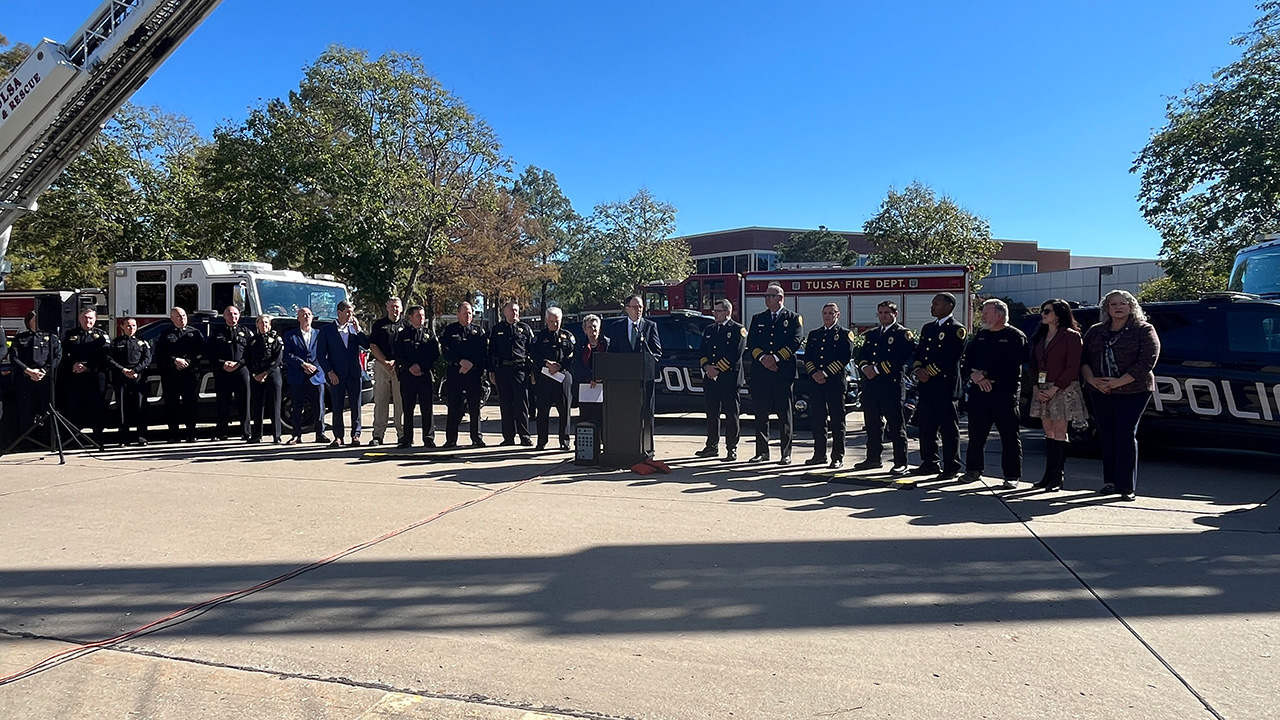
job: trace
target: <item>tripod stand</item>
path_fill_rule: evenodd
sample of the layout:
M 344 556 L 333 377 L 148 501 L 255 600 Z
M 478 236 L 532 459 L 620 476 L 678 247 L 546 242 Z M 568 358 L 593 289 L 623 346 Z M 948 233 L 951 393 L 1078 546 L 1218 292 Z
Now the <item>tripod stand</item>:
M 103 452 L 104 447 L 94 439 L 88 436 L 54 408 L 51 401 L 45 412 L 35 418 L 30 426 L 9 445 L 0 455 L 8 454 L 26 439 L 30 438 L 32 442 L 52 452 L 56 451 L 59 457 L 60 464 L 65 464 L 63 431 L 82 449 L 88 449 L 89 444 Z M 53 445 L 47 444 L 33 437 L 33 432 L 51 422 L 50 428 L 53 439 Z M 56 396 L 51 387 L 51 396 Z

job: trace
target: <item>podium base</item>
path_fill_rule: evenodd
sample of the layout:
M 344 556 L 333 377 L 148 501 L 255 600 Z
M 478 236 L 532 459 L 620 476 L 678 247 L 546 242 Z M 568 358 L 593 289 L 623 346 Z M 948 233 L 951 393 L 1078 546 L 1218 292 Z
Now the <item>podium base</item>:
M 598 464 L 600 468 L 608 470 L 613 470 L 625 468 L 629 468 L 636 464 L 653 458 L 653 453 L 643 454 L 613 454 L 605 452 L 600 455 Z

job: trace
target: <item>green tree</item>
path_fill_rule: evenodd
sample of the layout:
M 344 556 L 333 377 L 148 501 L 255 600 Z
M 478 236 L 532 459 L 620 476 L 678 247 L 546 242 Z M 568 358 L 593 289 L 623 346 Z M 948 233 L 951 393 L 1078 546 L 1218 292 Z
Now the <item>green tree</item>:
M 858 254 L 850 249 L 848 239 L 839 233 L 829 230 L 823 225 L 816 230 L 810 230 L 800 233 L 793 233 L 787 241 L 777 246 L 778 258 L 779 262 L 825 262 L 836 263 L 843 267 L 852 267 L 857 264 Z
M 992 240 L 988 220 L 964 209 L 948 196 L 937 197 L 931 188 L 916 180 L 900 192 L 891 186 L 877 214 L 864 223 L 864 233 L 876 251 L 869 260 L 871 265 L 910 265 L 955 264 L 972 266 L 975 279 L 985 277 L 991 271 L 991 260 L 1001 247 L 1000 242 Z
M 440 302 L 425 292 L 442 278 L 435 262 L 464 231 L 463 216 L 478 198 L 477 188 L 502 178 L 510 166 L 492 129 L 426 70 L 419 57 L 391 52 L 371 60 L 365 51 L 333 46 L 308 67 L 298 89 L 251 112 L 242 126 L 219 128 L 205 174 L 207 232 L 222 234 L 221 242 L 252 246 L 261 258 L 305 271 L 335 273 L 354 287 L 371 307 L 392 293 L 436 307 Z
M 583 221 L 561 190 L 553 173 L 530 165 L 514 183 L 512 194 L 526 205 L 531 222 L 526 235 L 521 242 L 531 247 L 536 268 L 532 279 L 536 286 L 539 307 L 544 309 L 549 306 L 551 290 L 560 276 L 560 269 L 567 259 L 567 251 L 577 233 L 581 232 Z
M 655 198 L 647 189 L 641 189 L 627 201 L 596 205 L 563 268 L 558 288 L 563 306 L 572 310 L 616 304 L 649 281 L 684 277 L 694 270 L 688 243 L 672 238 L 676 225 L 676 207 Z
M 1255 235 L 1280 230 L 1280 133 L 1276 133 L 1276 118 L 1280 116 L 1280 1 L 1270 0 L 1257 5 L 1262 14 L 1253 24 L 1252 31 L 1231 40 L 1244 48 L 1241 59 L 1213 73 L 1211 82 L 1194 84 L 1166 105 L 1166 123 L 1139 153 L 1130 171 L 1142 174 L 1138 197 L 1144 217 L 1162 235 L 1162 262 L 1168 277 L 1152 283 L 1150 293 L 1166 299 L 1195 297 L 1199 292 L 1224 289 L 1235 251 L 1254 242 Z
M 24 43 L 15 43 L 11 48 L 8 38 L 0 33 L 0 48 L 9 48 L 0 51 L 0 80 L 6 79 L 26 58 L 34 48 Z
M 8 256 L 14 267 L 7 284 L 12 288 L 105 286 L 109 264 L 119 261 L 172 258 L 195 255 L 218 254 L 222 248 L 194 245 L 186 229 L 190 221 L 186 209 L 199 192 L 194 160 L 203 144 L 186 118 L 126 103 L 83 154 L 76 159 L 40 199 L 40 210 L 16 222 Z

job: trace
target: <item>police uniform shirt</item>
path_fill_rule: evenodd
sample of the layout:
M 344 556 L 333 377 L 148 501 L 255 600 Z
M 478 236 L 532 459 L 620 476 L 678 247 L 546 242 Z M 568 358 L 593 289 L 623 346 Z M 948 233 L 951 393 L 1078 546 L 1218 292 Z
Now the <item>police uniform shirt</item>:
M 11 349 L 11 359 L 18 369 L 23 371 L 27 369 L 51 371 L 61 362 L 61 343 L 54 333 L 27 330 L 19 333 L 14 337 Z
M 110 342 L 106 332 L 96 326 L 87 330 L 77 327 L 67 332 L 63 345 L 64 364 L 69 368 L 80 362 L 85 363 L 90 372 L 103 372 L 106 368 L 108 351 Z
M 915 355 L 912 364 L 912 370 L 922 368 L 932 378 L 957 379 L 959 363 L 962 354 L 967 333 L 964 327 L 949 316 L 939 321 L 932 322 L 922 327 Z
M 712 366 L 720 373 L 734 373 L 741 377 L 741 363 L 748 333 L 746 327 L 728 318 L 724 323 L 714 323 L 704 328 L 701 349 L 700 367 Z
M 752 319 L 747 341 L 751 356 L 757 363 L 766 355 L 775 355 L 781 364 L 794 364 L 796 355 L 802 344 L 802 317 L 783 307 L 775 314 L 767 310 L 756 315 Z
M 816 329 L 810 332 L 806 342 L 804 356 L 806 373 L 810 375 L 820 371 L 827 377 L 843 377 L 846 366 L 852 357 L 852 345 L 854 333 L 836 325 Z
M 225 325 L 213 332 L 209 340 L 210 360 L 216 364 L 228 361 L 242 363 L 246 360 L 246 353 L 254 333 L 241 325 L 229 326 Z
M 397 369 L 402 379 L 430 379 L 440 352 L 439 343 L 426 324 L 417 329 L 410 325 L 401 331 L 397 337 L 396 347 Z M 418 365 L 422 375 L 416 377 L 410 373 L 410 367 Z
M 174 359 L 180 358 L 186 360 L 190 365 L 182 372 L 196 372 L 205 350 L 205 342 L 201 333 L 190 325 L 181 329 L 171 328 L 162 335 L 157 342 L 155 350 L 158 364 L 162 371 L 175 371 Z
M 486 334 L 480 326 L 473 324 L 463 325 L 458 321 L 448 326 L 440 336 L 441 350 L 449 366 L 457 367 L 463 359 L 470 361 L 474 366 L 473 373 L 483 369 L 487 358 L 489 342 Z
M 251 374 L 256 375 L 276 369 L 281 367 L 283 355 L 283 342 L 280 335 L 276 331 L 272 330 L 264 334 L 255 334 L 249 346 L 247 357 L 247 365 Z
M 410 325 L 405 317 L 393 322 L 389 317 L 384 317 L 374 322 L 369 336 L 371 344 L 376 345 L 386 361 L 393 361 L 395 357 L 395 346 L 400 332 Z
M 529 347 L 533 341 L 534 334 L 531 328 L 525 323 L 518 321 L 514 324 L 504 321 L 496 324 L 490 333 L 489 340 L 490 356 L 493 370 L 502 365 L 523 365 L 529 362 Z
M 151 343 L 136 336 L 120 335 L 111 342 L 109 362 L 114 371 L 122 378 L 124 370 L 134 370 L 140 377 L 150 364 L 152 359 L 153 351 Z
M 554 332 L 545 328 L 537 333 L 531 351 L 531 356 L 535 365 L 535 371 L 540 372 L 547 362 L 553 362 L 559 364 L 563 370 L 567 368 L 573 356 L 575 342 L 572 333 L 562 328 Z
M 863 334 L 863 344 L 858 354 L 858 368 L 866 375 L 865 367 L 873 367 L 877 375 L 875 379 L 883 378 L 896 383 L 901 381 L 903 369 L 909 364 L 916 347 L 916 338 L 913 332 L 895 322 L 887 326 L 880 326 Z

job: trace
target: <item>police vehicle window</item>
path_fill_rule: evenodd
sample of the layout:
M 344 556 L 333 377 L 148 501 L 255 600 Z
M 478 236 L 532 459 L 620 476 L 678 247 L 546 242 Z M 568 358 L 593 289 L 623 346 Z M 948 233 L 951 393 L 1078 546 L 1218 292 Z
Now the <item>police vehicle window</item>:
M 1228 338 L 1228 347 L 1231 352 L 1254 354 L 1280 354 L 1280 315 L 1257 312 L 1238 311 L 1229 313 L 1227 320 Z
M 165 283 L 135 283 L 135 314 L 143 316 L 150 315 L 167 315 L 167 300 L 166 295 L 167 287 Z
M 179 284 L 174 287 L 174 306 L 183 308 L 189 315 L 196 312 L 199 308 L 199 297 L 198 286 L 194 284 Z
M 1205 313 L 1196 311 L 1161 311 L 1150 316 L 1150 321 L 1157 331 L 1161 347 L 1161 361 L 1174 361 L 1202 359 L 1214 355 L 1210 332 L 1212 325 Z

